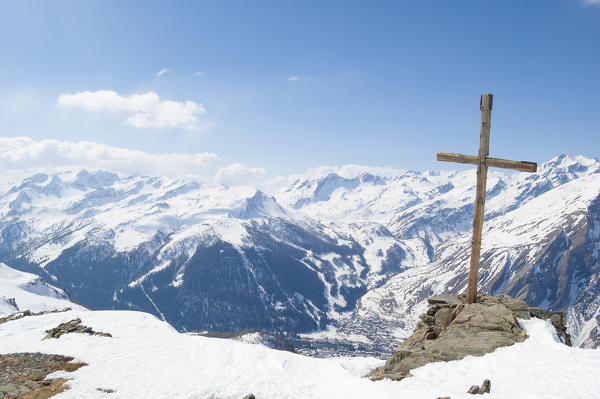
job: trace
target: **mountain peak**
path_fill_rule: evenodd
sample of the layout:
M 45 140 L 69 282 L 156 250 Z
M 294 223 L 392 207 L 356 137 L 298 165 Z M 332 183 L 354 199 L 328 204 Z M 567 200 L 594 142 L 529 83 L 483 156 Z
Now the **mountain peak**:
M 574 156 L 566 154 L 561 154 L 540 165 L 539 172 L 546 176 L 555 175 L 559 176 L 561 181 L 565 182 L 573 178 L 579 177 L 600 171 L 600 160 L 593 158 L 588 158 L 584 156 Z
M 362 182 L 371 183 L 377 185 L 384 185 L 386 181 L 379 176 L 377 176 L 365 171 L 365 172 L 361 173 L 359 177 L 361 181 Z
M 275 198 L 266 194 L 260 190 L 256 190 L 254 195 L 244 200 L 241 206 L 231 212 L 232 216 L 237 218 L 244 219 L 271 217 L 282 217 L 287 216 L 287 212 L 278 204 Z
M 83 190 L 87 190 L 89 188 L 96 189 L 105 187 L 110 186 L 116 182 L 120 180 L 119 176 L 114 173 L 101 170 L 96 171 L 92 173 L 85 169 L 83 169 L 77 173 L 76 180 L 72 184 L 73 187 Z

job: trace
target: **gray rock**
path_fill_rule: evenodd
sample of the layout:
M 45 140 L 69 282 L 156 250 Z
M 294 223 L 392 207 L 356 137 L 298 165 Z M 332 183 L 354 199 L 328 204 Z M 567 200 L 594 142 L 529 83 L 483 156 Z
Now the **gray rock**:
M 452 309 L 450 308 L 442 308 L 437 311 L 435 315 L 434 330 L 435 334 L 438 335 L 442 332 L 447 328 L 451 321 L 451 317 Z
M 40 384 L 36 381 L 29 380 L 25 382 L 24 385 L 28 390 L 33 391 L 39 388 Z M 21 388 L 22 390 L 24 389 L 22 388 Z
M 108 388 L 96 388 L 96 391 L 98 391 L 106 393 L 115 393 L 116 391 L 112 389 Z
M 16 385 L 12 383 L 1 385 L 0 386 L 0 394 L 13 395 L 17 395 L 20 391 Z
M 439 306 L 434 306 L 436 305 L 432 306 L 427 310 L 426 314 L 429 315 L 433 316 L 440 308 Z
M 432 305 L 443 306 L 455 306 L 463 304 L 465 300 L 461 300 L 458 296 L 454 295 L 446 294 L 442 294 L 433 296 L 428 299 L 428 303 Z
M 425 314 L 421 314 L 419 317 L 424 323 L 429 324 L 436 322 L 434 316 L 430 315 L 429 316 L 426 312 Z
M 391 373 L 387 375 L 384 377 L 394 381 L 399 381 L 407 377 L 407 375 L 399 373 Z
M 32 316 L 36 316 L 48 314 L 52 313 L 65 312 L 71 310 L 71 308 L 65 308 L 62 310 L 58 310 L 44 311 L 33 313 L 29 310 L 25 310 L 21 312 L 14 313 L 4 317 L 0 317 L 0 325 L 10 321 L 17 320 L 24 317 Z M 16 307 L 16 302 L 15 305 Z
M 480 388 L 480 392 L 481 394 L 486 393 L 490 393 L 491 387 L 491 383 L 489 379 L 485 379 L 487 380 L 484 380 Z
M 471 386 L 467 392 L 467 393 L 472 394 L 478 394 L 480 393 L 480 389 L 479 386 L 475 385 Z
M 432 305 L 423 316 L 412 336 L 402 343 L 385 365 L 372 371 L 369 376 L 374 377 L 381 376 L 385 378 L 392 375 L 396 379 L 400 376 L 408 377 L 410 370 L 432 362 L 458 360 L 470 355 L 475 356 L 482 356 L 493 351 L 497 348 L 523 341 L 528 337 L 518 324 L 516 317 L 531 317 L 535 315 L 552 320 L 559 333 L 566 330 L 564 323 L 564 314 L 557 312 L 549 312 L 534 308 L 529 308 L 523 301 L 504 295 L 493 296 L 479 295 L 475 304 L 464 304 L 464 295 L 457 296 L 445 294 L 432 297 L 428 300 Z
M 85 365 L 84 363 L 72 363 L 73 358 L 60 355 L 54 355 L 38 353 L 11 353 L 7 354 L 0 354 L 0 398 L 46 398 L 48 396 L 39 392 L 44 389 L 47 393 L 52 393 L 56 394 L 68 388 L 62 385 L 68 380 L 62 378 L 45 378 L 51 373 L 61 370 L 68 372 L 72 372 Z
M 242 399 L 256 399 L 255 396 L 256 395 L 254 395 L 251 393 L 247 395 Z
M 81 320 L 77 318 L 60 324 L 56 327 L 52 329 L 44 331 L 48 334 L 42 339 L 57 338 L 65 334 L 72 333 L 83 333 L 87 334 L 108 337 L 112 337 L 111 333 L 97 332 L 92 330 L 92 328 L 81 324 Z

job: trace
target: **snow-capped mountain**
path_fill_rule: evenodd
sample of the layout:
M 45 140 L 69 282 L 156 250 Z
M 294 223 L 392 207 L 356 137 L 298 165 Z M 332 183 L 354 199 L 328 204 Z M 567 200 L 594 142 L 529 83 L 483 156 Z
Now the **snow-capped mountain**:
M 132 176 L 124 178 L 102 171 L 94 173 L 80 171 L 76 173 L 49 176 L 37 175 L 7 189 L 0 195 L 0 257 L 16 267 L 38 273 L 67 290 L 73 298 L 92 308 L 130 308 L 153 312 L 181 330 L 259 328 L 281 332 L 302 332 L 324 327 L 329 319 L 354 308 L 355 301 L 367 290 L 368 265 L 357 242 L 307 217 L 282 208 L 273 197 L 249 187 L 202 186 L 194 182 L 153 177 Z M 376 275 L 392 275 L 394 271 L 383 270 Z
M 357 351 L 375 353 L 392 349 L 397 341 L 410 333 L 430 294 L 446 291 L 459 292 L 466 284 L 473 207 L 475 171 L 430 172 L 396 171 L 357 167 L 281 178 L 267 189 L 200 184 L 194 181 L 134 175 L 126 177 L 103 171 L 35 175 L 19 183 L 0 188 L 0 260 L 12 267 L 41 275 L 86 306 L 96 309 L 129 309 L 149 311 L 182 331 L 205 330 L 233 331 L 251 327 L 317 339 L 306 347 L 346 352 Z M 598 224 L 600 193 L 600 161 L 563 155 L 541 165 L 537 174 L 489 172 L 481 272 L 481 289 L 494 293 L 507 293 L 525 299 L 530 305 L 568 311 L 576 342 L 588 347 L 600 344 L 598 307 L 600 228 Z

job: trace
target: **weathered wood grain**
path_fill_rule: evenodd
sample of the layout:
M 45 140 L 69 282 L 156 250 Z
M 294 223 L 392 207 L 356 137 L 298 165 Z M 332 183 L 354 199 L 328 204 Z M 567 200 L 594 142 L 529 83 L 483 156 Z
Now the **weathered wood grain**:
M 477 183 L 476 188 L 475 211 L 473 223 L 472 250 L 471 254 L 469 275 L 466 299 L 467 304 L 473 303 L 477 297 L 477 287 L 484 212 L 487 175 L 488 167 L 494 167 L 529 172 L 537 172 L 537 164 L 532 162 L 516 161 L 494 158 L 489 158 L 489 147 L 491 116 L 491 112 L 493 104 L 493 94 L 483 94 L 480 99 L 481 120 L 480 135 L 480 144 L 478 156 L 441 152 L 437 154 L 437 160 L 442 161 L 477 165 Z
M 537 171 L 537 164 L 532 162 L 522 161 L 515 161 L 497 158 L 487 157 L 485 161 L 488 167 L 494 167 L 514 170 L 533 173 Z M 478 162 L 478 157 L 468 155 L 452 153 L 441 152 L 437 154 L 437 161 L 453 162 L 476 165 Z

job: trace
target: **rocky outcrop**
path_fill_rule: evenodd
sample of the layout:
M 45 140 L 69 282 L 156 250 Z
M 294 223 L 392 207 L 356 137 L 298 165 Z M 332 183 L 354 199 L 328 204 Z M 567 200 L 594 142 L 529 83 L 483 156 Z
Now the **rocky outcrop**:
M 58 326 L 52 329 L 44 331 L 48 334 L 42 339 L 57 338 L 65 334 L 72 333 L 85 333 L 91 335 L 101 336 L 108 337 L 112 337 L 111 333 L 97 332 L 92 330 L 92 328 L 81 324 L 81 320 L 77 318 L 68 322 L 59 324 Z
M 64 383 L 68 381 L 64 378 L 54 378 L 46 379 L 47 375 L 59 370 L 70 372 L 74 371 L 87 364 L 83 363 L 72 363 L 73 358 L 59 355 L 53 355 L 38 353 L 15 353 L 11 354 L 0 354 L 0 398 L 43 399 L 53 396 L 69 388 Z
M 17 320 L 24 317 L 33 316 L 45 315 L 46 314 L 64 312 L 70 311 L 72 309 L 67 307 L 61 310 L 56 310 L 36 312 L 31 312 L 30 310 L 26 310 L 8 315 L 0 318 L 0 324 L 2 324 L 10 321 Z
M 486 379 L 487 380 L 484 380 L 481 386 L 475 385 L 471 386 L 467 392 L 467 393 L 474 394 L 478 394 L 482 395 L 485 393 L 490 393 L 491 388 L 491 384 L 490 380 Z
M 524 341 L 528 337 L 526 333 L 519 325 L 517 318 L 526 319 L 533 317 L 551 320 L 560 338 L 565 344 L 570 345 L 570 337 L 566 332 L 565 317 L 564 313 L 548 311 L 529 307 L 523 301 L 504 295 L 493 296 L 479 295 L 475 304 L 465 304 L 465 296 L 444 294 L 431 297 L 428 301 L 430 306 L 426 313 L 422 314 L 414 334 L 403 343 L 385 365 L 374 370 L 370 375 L 374 380 L 385 378 L 400 380 L 410 375 L 410 370 L 432 362 L 458 360 L 470 355 L 479 356 L 492 352 L 497 348 Z

